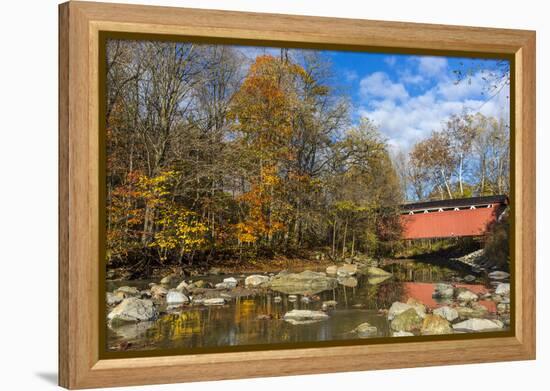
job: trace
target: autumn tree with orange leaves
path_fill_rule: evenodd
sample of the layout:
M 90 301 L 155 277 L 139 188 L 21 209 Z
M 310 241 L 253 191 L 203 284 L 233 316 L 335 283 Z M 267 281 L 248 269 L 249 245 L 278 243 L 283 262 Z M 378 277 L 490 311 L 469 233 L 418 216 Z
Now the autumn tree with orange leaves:
M 269 56 L 259 56 L 255 61 L 241 87 L 235 96 L 230 118 L 235 121 L 233 129 L 241 138 L 241 142 L 246 149 L 250 161 L 254 167 L 248 178 L 248 189 L 238 198 L 247 212 L 236 225 L 239 243 L 257 244 L 260 240 L 270 244 L 276 234 L 283 232 L 286 228 L 283 221 L 288 221 L 288 214 L 291 208 L 281 196 L 282 182 L 288 178 L 289 162 L 295 160 L 295 153 L 290 142 L 294 131 L 295 116 L 294 109 L 299 101 L 298 90 L 299 81 L 306 77 L 304 69 L 298 65 Z

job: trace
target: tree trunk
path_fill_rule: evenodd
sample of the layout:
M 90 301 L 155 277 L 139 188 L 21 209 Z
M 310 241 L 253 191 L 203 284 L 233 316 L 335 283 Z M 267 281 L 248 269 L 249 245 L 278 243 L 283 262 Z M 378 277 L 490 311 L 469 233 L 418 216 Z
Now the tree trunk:
M 486 159 L 484 156 L 482 159 L 481 167 L 481 171 L 480 190 L 480 196 L 483 196 L 485 192 L 485 185 L 486 165 Z
M 465 195 L 464 194 L 463 185 L 463 154 L 460 154 L 459 163 L 459 187 L 461 196 Z
M 332 244 L 332 256 L 335 256 L 336 248 L 336 219 L 334 219 L 333 226 Z
M 342 257 L 345 257 L 346 244 L 346 240 L 348 224 L 348 220 L 347 218 L 345 223 L 344 230 L 343 238 L 342 253 Z
M 141 236 L 142 245 L 145 245 L 144 246 L 148 243 L 151 223 L 152 218 L 151 215 L 151 209 L 149 205 L 150 204 L 146 204 L 144 215 L 144 219 L 142 237 Z
M 453 199 L 452 193 L 448 182 L 446 177 L 445 174 L 444 170 L 441 170 L 441 175 L 444 182 L 444 183 L 447 193 L 449 197 L 449 199 Z
M 351 257 L 355 256 L 354 255 L 355 238 L 355 232 L 356 231 L 352 230 L 352 236 L 351 253 Z

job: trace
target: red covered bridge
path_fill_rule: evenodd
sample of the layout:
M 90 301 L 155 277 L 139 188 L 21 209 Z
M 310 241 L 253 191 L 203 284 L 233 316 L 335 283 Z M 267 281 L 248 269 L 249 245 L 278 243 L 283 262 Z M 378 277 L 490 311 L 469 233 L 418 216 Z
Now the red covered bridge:
M 407 240 L 414 239 L 423 239 L 453 237 L 482 236 L 486 233 L 488 225 L 496 220 L 503 211 L 508 203 L 508 197 L 503 195 L 491 196 L 412 203 L 402 205 L 401 223 L 403 228 L 402 238 Z

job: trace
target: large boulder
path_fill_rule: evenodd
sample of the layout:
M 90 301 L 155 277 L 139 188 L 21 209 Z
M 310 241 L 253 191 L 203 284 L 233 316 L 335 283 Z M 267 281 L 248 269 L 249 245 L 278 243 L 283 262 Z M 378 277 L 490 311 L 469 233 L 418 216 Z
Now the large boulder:
M 153 298 L 156 299 L 164 298 L 168 293 L 168 291 L 164 286 L 155 284 L 150 285 L 150 291 Z
M 148 299 L 152 298 L 152 295 L 150 290 L 149 289 L 145 289 L 145 290 L 140 291 L 140 296 L 138 297 L 144 299 Z
M 189 301 L 188 297 L 179 291 L 177 290 L 169 290 L 166 296 L 166 303 L 170 305 L 182 304 L 185 303 L 189 302 Z
M 211 285 L 203 280 L 196 280 L 198 281 L 191 282 L 188 286 L 188 290 L 193 291 L 197 289 L 201 289 L 209 287 Z
M 375 326 L 371 325 L 368 323 L 362 323 L 355 328 L 354 331 L 360 339 L 361 338 L 366 338 L 373 337 L 377 336 L 378 332 L 377 328 Z
M 125 299 L 112 310 L 107 316 L 108 319 L 112 325 L 119 323 L 132 322 L 147 321 L 157 319 L 158 313 L 152 301 L 150 300 L 139 299 L 134 297 L 130 297 Z
M 136 297 L 140 295 L 140 290 L 135 287 L 126 286 L 122 286 L 122 287 L 117 288 L 113 293 L 120 297 L 124 298 L 131 297 Z
M 510 284 L 508 283 L 500 283 L 497 287 L 495 291 L 496 296 L 497 295 L 504 296 L 508 296 L 510 293 Z
M 280 273 L 272 278 L 269 284 L 272 290 L 288 294 L 315 294 L 327 290 L 336 288 L 337 282 L 335 278 L 327 277 L 325 273 L 306 271 L 299 273 Z
M 496 271 L 489 273 L 488 276 L 490 279 L 497 280 L 504 280 L 510 277 L 510 274 L 506 272 L 502 271 Z
M 447 306 L 443 306 L 438 308 L 433 311 L 433 314 L 441 317 L 445 319 L 450 322 L 452 322 L 457 319 L 459 315 L 457 310 L 451 307 Z
M 236 287 L 238 284 L 238 280 L 233 277 L 229 277 L 224 279 L 223 282 L 227 286 L 232 289 Z
M 335 275 L 337 274 L 338 266 L 334 265 L 331 265 L 326 268 L 326 273 L 330 275 Z
M 115 294 L 110 292 L 107 292 L 106 295 L 106 304 L 109 306 L 115 305 L 120 303 L 123 299 L 124 298 L 120 295 Z
M 409 298 L 406 303 L 408 305 L 415 309 L 418 315 L 423 319 L 426 315 L 426 307 L 423 303 L 418 300 L 413 298 Z
M 187 291 L 189 287 L 189 283 L 188 285 L 186 281 L 182 281 L 177 285 L 176 290 L 181 291 Z
M 472 318 L 453 325 L 453 329 L 457 331 L 470 332 L 494 331 L 499 330 L 503 328 L 503 323 L 498 320 L 492 320 L 486 319 Z
M 475 301 L 479 300 L 478 299 L 478 295 L 465 288 L 458 288 L 456 292 L 456 296 L 457 300 L 463 303 L 467 303 Z
M 327 314 L 321 311 L 301 310 L 293 310 L 286 313 L 283 318 L 286 321 L 294 325 L 309 324 L 318 322 L 323 321 L 329 318 Z
M 397 316 L 402 313 L 410 309 L 414 309 L 417 313 L 419 317 L 424 318 L 426 314 L 425 313 L 425 306 L 417 300 L 413 299 L 408 299 L 407 303 L 397 302 L 392 303 L 387 315 L 388 320 L 393 320 Z
M 448 284 L 441 283 L 435 285 L 434 290 L 432 297 L 437 298 L 445 299 L 449 298 L 453 298 L 454 294 L 454 289 L 452 285 Z
M 472 275 L 467 275 L 464 277 L 464 281 L 468 282 L 469 283 L 474 282 L 476 279 L 476 277 Z
M 414 308 L 410 308 L 405 311 L 400 313 L 394 317 L 390 324 L 391 329 L 394 331 L 406 331 L 410 332 L 421 329 L 422 325 L 422 318 L 418 314 Z
M 396 316 L 412 307 L 407 304 L 402 302 L 394 302 L 388 311 L 387 316 L 388 320 L 393 320 Z
M 484 306 L 480 304 L 476 303 L 469 306 L 461 306 L 454 308 L 457 312 L 460 319 L 481 318 L 485 317 L 488 313 L 488 309 Z
M 269 281 L 269 277 L 264 275 L 251 275 L 245 278 L 245 286 L 248 287 L 255 288 L 260 287 L 267 284 Z
M 437 315 L 430 314 L 424 318 L 421 330 L 421 335 L 432 335 L 449 334 L 453 332 L 453 330 L 450 325 L 449 321 Z

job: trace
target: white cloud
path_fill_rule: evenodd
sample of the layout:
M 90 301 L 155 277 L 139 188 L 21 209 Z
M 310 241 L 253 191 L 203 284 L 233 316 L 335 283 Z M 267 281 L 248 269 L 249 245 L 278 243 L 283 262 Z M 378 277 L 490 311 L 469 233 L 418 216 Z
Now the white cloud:
M 423 76 L 417 73 L 413 73 L 409 70 L 411 69 L 406 69 L 403 71 L 398 71 L 399 75 L 399 81 L 403 83 L 403 84 L 416 85 L 420 85 L 425 83 L 428 81 Z
M 480 112 L 485 115 L 494 117 L 499 118 L 509 119 L 510 111 L 509 87 L 507 85 L 498 91 L 495 91 L 490 95 L 485 94 L 483 99 L 481 105 L 474 106 L 474 102 L 467 101 L 468 106 L 472 108 L 471 110 L 475 112 Z
M 345 70 L 343 73 L 344 77 L 348 83 L 349 82 L 356 80 L 358 77 L 358 75 L 356 71 L 354 70 Z
M 395 100 L 404 100 L 410 96 L 402 83 L 393 83 L 387 74 L 383 72 L 375 72 L 364 78 L 360 82 L 360 94 L 363 99 L 375 98 L 379 98 Z
M 481 73 L 477 73 L 470 78 L 462 80 L 459 84 L 455 79 L 446 78 L 437 84 L 437 91 L 443 98 L 452 100 L 461 99 L 468 97 L 481 95 L 483 93 L 485 86 L 485 82 L 483 81 Z
M 357 116 L 366 116 L 372 120 L 380 126 L 380 130 L 394 149 L 399 150 L 409 151 L 415 143 L 427 137 L 434 130 L 439 130 L 444 122 L 453 114 L 458 114 L 465 110 L 469 112 L 480 112 L 488 116 L 509 118 L 509 110 L 508 87 L 503 88 L 497 95 L 488 100 L 488 96 L 482 95 L 484 85 L 480 74 L 474 74 L 470 83 L 464 81 L 456 85 L 448 76 L 444 77 L 431 88 L 420 95 L 412 96 L 406 91 L 401 91 L 396 85 L 404 86 L 398 83 L 394 83 L 388 78 L 380 75 L 370 80 L 370 84 L 386 87 L 385 93 L 379 93 L 377 97 L 371 94 L 365 104 L 357 109 Z M 396 99 L 397 94 L 401 99 Z
M 427 74 L 430 76 L 436 77 L 442 73 L 447 70 L 448 63 L 446 58 L 442 57 L 420 56 L 422 57 L 417 57 L 418 61 L 418 69 L 419 73 L 423 74 Z

